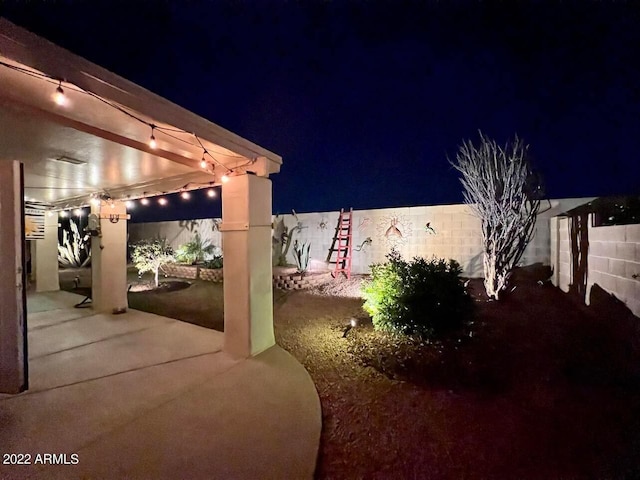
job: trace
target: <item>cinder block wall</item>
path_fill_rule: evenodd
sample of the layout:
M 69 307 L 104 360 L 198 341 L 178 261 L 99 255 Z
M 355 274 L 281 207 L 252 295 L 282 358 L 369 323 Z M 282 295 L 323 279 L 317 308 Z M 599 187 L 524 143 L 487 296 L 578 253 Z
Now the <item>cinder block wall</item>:
M 622 225 L 624 226 L 589 227 L 589 244 L 587 292 L 591 290 L 592 285 L 597 284 L 605 290 L 612 294 L 625 303 L 636 316 L 640 316 L 640 225 Z M 634 280 L 633 275 L 638 275 L 639 277 Z
M 426 206 L 353 211 L 353 235 L 354 249 L 352 261 L 352 273 L 370 273 L 370 264 L 385 261 L 385 256 L 395 247 L 406 259 L 416 256 L 455 259 L 462 265 L 465 277 L 483 277 L 481 223 L 466 204 Z M 293 245 L 295 241 L 309 243 L 313 269 L 320 270 L 334 267 L 325 264 L 332 244 L 339 215 L 339 211 L 273 215 L 274 225 L 282 221 L 292 236 L 292 242 L 286 257 L 287 263 L 294 264 Z M 205 219 L 201 220 L 129 224 L 129 243 L 158 236 L 166 238 L 175 249 L 192 239 L 196 232 L 216 246 L 222 248 L 221 234 L 216 227 L 221 219 Z M 541 215 L 538 219 L 534 238 L 526 250 L 521 262 L 522 266 L 537 263 L 549 265 L 551 260 L 549 217 Z M 273 242 L 276 249 L 279 239 L 273 238 Z
M 421 256 L 427 258 L 435 257 L 457 260 L 463 267 L 465 276 L 478 277 L 483 276 L 481 224 L 467 205 L 443 205 L 370 210 L 358 210 L 353 212 L 353 232 L 354 248 L 352 266 L 352 273 L 370 273 L 370 264 L 384 261 L 386 255 L 394 247 L 406 258 Z M 276 215 L 273 222 L 283 221 L 289 230 L 293 230 L 293 241 L 310 242 L 310 258 L 326 261 L 333 239 L 340 212 L 329 212 Z M 549 219 L 540 217 L 537 223 L 535 236 L 525 252 L 521 264 L 527 265 L 539 262 L 548 265 L 550 261 L 550 240 Z M 292 246 L 287 254 L 287 262 L 294 263 Z M 300 229 L 295 228 L 299 223 Z

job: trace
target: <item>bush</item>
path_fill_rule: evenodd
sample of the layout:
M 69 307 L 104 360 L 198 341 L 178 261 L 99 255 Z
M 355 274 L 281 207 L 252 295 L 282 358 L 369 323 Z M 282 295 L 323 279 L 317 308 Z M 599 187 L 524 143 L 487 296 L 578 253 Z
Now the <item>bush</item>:
M 460 275 L 462 270 L 458 262 L 454 260 L 434 259 L 428 260 L 418 257 L 409 262 L 404 260 L 397 251 L 393 251 L 387 255 L 388 262 L 372 265 L 372 277 L 370 281 L 363 284 L 362 291 L 365 301 L 363 309 L 372 316 L 373 326 L 377 330 L 408 335 L 416 335 L 426 338 L 437 338 L 462 326 L 471 316 L 473 309 L 473 301 L 467 294 Z
M 221 255 L 217 255 L 212 258 L 213 259 L 206 260 L 202 263 L 203 268 L 210 269 L 219 269 L 223 267 L 223 256 Z
M 199 232 L 196 232 L 193 239 L 189 242 L 180 246 L 176 252 L 176 258 L 179 262 L 195 264 L 203 261 L 206 255 L 211 254 L 215 251 L 215 246 L 211 244 L 209 240 L 201 238 Z

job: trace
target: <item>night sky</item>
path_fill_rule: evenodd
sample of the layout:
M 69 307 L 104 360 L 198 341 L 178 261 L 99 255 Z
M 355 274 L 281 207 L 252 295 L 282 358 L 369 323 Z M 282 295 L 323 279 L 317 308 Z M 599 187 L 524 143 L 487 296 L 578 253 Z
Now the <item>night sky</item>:
M 462 202 L 462 191 L 455 172 L 448 164 L 463 139 L 478 139 L 478 129 L 502 143 L 517 133 L 529 144 L 533 166 L 541 173 L 548 198 L 640 193 L 640 2 L 530 2 L 428 1 L 418 2 L 346 1 L 222 1 L 198 2 L 0 1 L 6 18 L 284 157 L 282 172 L 274 176 L 274 213 L 337 210 L 454 203 Z M 198 208 L 165 210 L 164 217 L 211 217 L 212 202 L 203 196 Z M 134 222 L 151 218 L 135 213 Z

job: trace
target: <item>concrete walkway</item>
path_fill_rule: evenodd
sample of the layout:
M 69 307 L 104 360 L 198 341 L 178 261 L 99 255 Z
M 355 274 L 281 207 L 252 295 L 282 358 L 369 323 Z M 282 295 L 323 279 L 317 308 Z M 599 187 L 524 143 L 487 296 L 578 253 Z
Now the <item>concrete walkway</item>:
M 28 303 L 30 390 L 17 396 L 0 395 L 0 454 L 17 453 L 30 454 L 31 465 L 0 465 L 0 478 L 195 479 L 311 478 L 314 472 L 321 430 L 321 411 L 317 392 L 306 370 L 285 351 L 276 346 L 250 360 L 234 360 L 222 352 L 223 334 L 167 318 L 132 310 L 122 315 L 95 314 L 91 309 L 72 308 L 83 298 L 66 292 L 30 295 Z M 37 454 L 66 454 L 67 464 L 77 459 L 76 465 L 36 465 Z

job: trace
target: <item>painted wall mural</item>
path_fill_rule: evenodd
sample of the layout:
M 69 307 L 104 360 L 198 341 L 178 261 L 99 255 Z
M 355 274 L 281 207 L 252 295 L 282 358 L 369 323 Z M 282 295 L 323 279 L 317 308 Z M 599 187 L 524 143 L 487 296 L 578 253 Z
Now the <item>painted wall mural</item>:
M 399 215 L 393 214 L 381 217 L 377 225 L 377 230 L 380 241 L 392 248 L 404 246 L 413 233 L 413 227 L 412 223 L 406 215 Z

